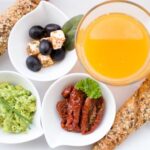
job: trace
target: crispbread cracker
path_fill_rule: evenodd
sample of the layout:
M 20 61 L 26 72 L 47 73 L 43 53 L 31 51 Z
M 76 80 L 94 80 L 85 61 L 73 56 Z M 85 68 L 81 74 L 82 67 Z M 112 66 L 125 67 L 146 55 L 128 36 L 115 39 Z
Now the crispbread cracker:
M 0 55 L 2 55 L 5 51 L 7 48 L 8 37 L 11 30 L 17 21 L 24 15 L 31 11 L 37 6 L 40 1 L 41 0 L 17 0 L 16 3 L 9 8 L 1 14 L 0 15 Z
M 132 97 L 127 100 L 127 101 L 120 109 L 117 113 L 115 121 L 111 129 L 105 137 L 99 141 L 94 145 L 93 150 L 114 150 L 116 146 L 122 143 L 128 136 L 130 134 L 136 130 L 140 127 L 145 123 L 149 121 L 150 121 L 150 75 L 144 82 L 138 90 L 134 93 Z

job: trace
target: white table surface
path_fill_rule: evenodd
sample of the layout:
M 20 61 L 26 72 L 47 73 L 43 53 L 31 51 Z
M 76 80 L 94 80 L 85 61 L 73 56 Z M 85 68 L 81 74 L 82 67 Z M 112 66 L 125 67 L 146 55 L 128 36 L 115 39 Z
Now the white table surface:
M 115 150 L 150 150 L 150 125 L 149 123 L 145 125 L 140 129 L 128 137 L 128 139 Z M 78 14 L 85 13 L 88 9 L 102 1 L 103 0 L 51 0 L 51 2 L 63 11 L 70 17 Z M 31 142 L 22 144 L 14 145 L 10 145 L 0 144 L 0 150 L 49 150 L 52 148 L 49 148 L 45 140 L 44 136 L 43 136 L 38 139 Z M 112 91 L 113 92 L 116 99 L 117 107 L 118 109 L 122 103 L 137 89 L 140 84 L 141 83 L 137 83 L 132 85 L 124 87 L 115 87 L 109 86 L 109 87 Z M 11 64 L 8 57 L 7 53 L 1 57 L 0 58 L 0 70 L 11 70 L 15 71 L 15 70 Z M 40 82 L 33 82 L 36 86 L 40 94 L 42 100 L 44 94 L 48 87 L 50 86 L 51 82 L 42 83 Z M 85 147 L 64 147 L 56 148 L 56 150 L 90 150 L 92 146 L 89 146 Z M 0 11 L 4 10 L 6 8 L 14 2 L 16 0 L 0 0 Z M 150 10 L 150 0 L 132 0 L 142 5 L 146 8 Z M 84 72 L 83 68 L 81 67 L 79 63 L 77 63 L 77 65 L 73 68 L 72 72 Z

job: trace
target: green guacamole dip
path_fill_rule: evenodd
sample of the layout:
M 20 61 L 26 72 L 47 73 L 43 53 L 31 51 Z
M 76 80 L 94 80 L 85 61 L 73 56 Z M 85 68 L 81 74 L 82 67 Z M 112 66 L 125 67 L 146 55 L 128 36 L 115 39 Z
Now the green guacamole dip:
M 32 122 L 36 108 L 36 99 L 32 94 L 31 92 L 18 85 L 14 85 L 9 83 L 3 82 L 4 83 L 0 83 L 0 128 L 4 129 L 2 130 L 9 133 L 19 133 L 24 132 L 28 130 Z

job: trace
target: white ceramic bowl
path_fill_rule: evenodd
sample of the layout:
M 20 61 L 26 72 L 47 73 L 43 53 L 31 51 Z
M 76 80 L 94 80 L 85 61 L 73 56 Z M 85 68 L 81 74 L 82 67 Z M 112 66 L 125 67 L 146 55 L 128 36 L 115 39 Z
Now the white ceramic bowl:
M 1 128 L 0 130 L 0 143 L 9 144 L 14 144 L 21 143 L 33 140 L 39 137 L 43 134 L 43 130 L 42 129 L 40 120 L 41 110 L 41 104 L 39 95 L 35 87 L 32 83 L 32 82 L 27 79 L 23 77 L 19 74 L 11 71 L 0 71 L 0 82 L 9 82 L 13 84 L 21 85 L 22 86 L 26 89 L 32 92 L 32 93 L 36 98 L 36 104 L 37 110 L 35 114 L 33 122 L 30 128 L 26 133 L 16 134 L 12 134 L 3 132 Z
M 65 59 L 47 68 L 42 68 L 41 71 L 37 72 L 33 72 L 29 70 L 26 66 L 27 50 L 26 52 L 28 42 L 32 40 L 31 39 L 28 34 L 30 28 L 34 25 L 40 25 L 44 27 L 46 25 L 50 23 L 55 23 L 60 25 L 61 27 L 68 19 L 68 17 L 61 11 L 53 5 L 48 2 L 42 1 L 41 1 L 38 7 L 34 10 L 23 17 L 18 21 L 12 30 L 9 37 L 8 44 L 8 51 L 10 59 L 13 65 L 17 71 L 29 78 L 33 80 L 40 81 L 51 81 L 56 79 L 66 74 L 72 69 L 75 64 L 77 60 L 77 58 L 75 50 L 70 51 L 66 53 Z
M 83 135 L 79 133 L 68 132 L 61 128 L 60 121 L 61 121 L 56 110 L 56 103 L 62 99 L 61 93 L 66 86 L 71 85 L 82 79 L 89 77 L 91 77 L 89 75 L 81 73 L 72 73 L 74 74 L 67 75 L 56 81 L 50 86 L 44 97 L 43 103 L 42 106 L 42 123 L 44 132 L 47 142 L 51 148 L 54 148 L 62 145 L 75 146 L 83 146 L 91 144 L 101 139 L 108 132 L 112 125 L 113 124 L 116 112 L 116 107 L 115 100 L 111 92 L 107 87 L 107 86 L 101 83 L 99 83 L 101 87 L 103 96 L 105 100 L 105 104 L 106 106 L 104 115 L 101 123 L 97 129 L 92 133 L 87 135 Z

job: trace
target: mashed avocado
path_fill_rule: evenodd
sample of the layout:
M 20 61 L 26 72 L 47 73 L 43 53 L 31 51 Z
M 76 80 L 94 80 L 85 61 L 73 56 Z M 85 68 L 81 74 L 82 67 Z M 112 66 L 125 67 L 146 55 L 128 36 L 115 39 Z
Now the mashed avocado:
M 27 131 L 27 130 L 32 122 L 36 108 L 36 100 L 34 96 L 33 96 L 31 92 L 18 85 L 13 85 L 9 83 L 3 82 L 4 83 L 0 83 L 0 128 L 2 128 L 5 132 L 14 133 L 19 133 Z

